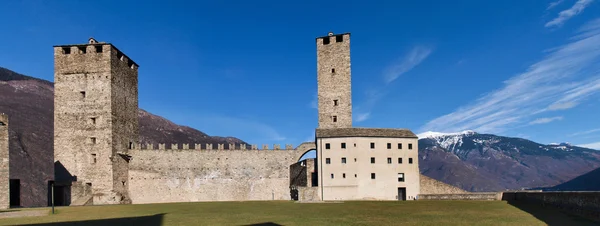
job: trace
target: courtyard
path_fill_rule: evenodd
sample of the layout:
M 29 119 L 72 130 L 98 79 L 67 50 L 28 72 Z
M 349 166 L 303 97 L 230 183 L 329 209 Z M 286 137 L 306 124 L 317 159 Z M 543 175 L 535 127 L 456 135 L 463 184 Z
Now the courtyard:
M 94 206 L 68 207 L 57 207 L 53 216 L 50 208 L 13 209 L 0 211 L 0 225 L 144 225 L 148 226 L 157 225 L 437 225 L 596 225 L 591 222 L 578 217 L 566 215 L 554 209 L 529 205 L 517 206 L 501 201 L 418 201 L 402 202 L 380 201 L 360 201 L 333 203 L 299 203 L 288 201 L 249 201 L 245 202 L 208 202 Z M 12 213 L 16 211 L 32 212 L 46 210 L 49 215 L 43 216 L 1 218 L 2 212 Z

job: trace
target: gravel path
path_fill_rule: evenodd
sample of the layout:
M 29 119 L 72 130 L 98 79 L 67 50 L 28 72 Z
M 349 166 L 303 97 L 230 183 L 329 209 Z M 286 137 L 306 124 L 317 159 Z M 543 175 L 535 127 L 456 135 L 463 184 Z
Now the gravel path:
M 23 211 L 1 211 L 0 214 L 0 219 L 3 218 L 7 218 L 24 217 L 43 216 L 49 215 L 48 214 L 48 210 L 25 210 Z

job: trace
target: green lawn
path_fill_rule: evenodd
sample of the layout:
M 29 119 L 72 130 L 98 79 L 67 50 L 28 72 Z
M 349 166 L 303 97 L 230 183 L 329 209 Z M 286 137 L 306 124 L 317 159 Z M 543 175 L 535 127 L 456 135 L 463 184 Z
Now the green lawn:
M 551 224 L 566 225 L 582 225 L 588 223 L 578 218 L 570 217 L 552 209 L 542 209 L 538 207 L 517 208 L 502 201 L 426 201 L 386 202 L 362 201 L 338 203 L 299 203 L 283 201 L 266 201 L 262 202 L 216 202 L 127 205 L 71 207 L 62 207 L 56 208 L 56 214 L 40 217 L 6 218 L 0 220 L 0 225 L 36 225 L 57 222 L 70 222 L 65 225 L 79 224 L 84 225 L 144 225 L 148 226 L 157 225 L 250 225 L 254 224 L 271 225 L 429 225 L 543 225 Z

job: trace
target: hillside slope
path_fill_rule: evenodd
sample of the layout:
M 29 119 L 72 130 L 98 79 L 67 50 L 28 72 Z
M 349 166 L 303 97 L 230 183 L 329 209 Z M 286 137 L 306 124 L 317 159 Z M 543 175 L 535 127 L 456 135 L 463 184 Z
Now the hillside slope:
M 564 183 L 555 186 L 550 188 L 545 188 L 542 190 L 555 191 L 600 191 L 600 168 L 596 169 L 575 178 Z

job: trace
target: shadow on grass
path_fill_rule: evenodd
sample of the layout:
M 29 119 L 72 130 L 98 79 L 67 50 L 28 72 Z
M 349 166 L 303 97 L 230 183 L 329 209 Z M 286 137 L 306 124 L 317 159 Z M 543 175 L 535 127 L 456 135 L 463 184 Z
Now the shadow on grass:
M 245 226 L 280 226 L 282 225 L 271 222 L 266 222 L 264 223 L 260 223 L 254 224 L 242 225 Z
M 105 219 L 91 220 L 78 221 L 62 222 L 44 223 L 34 224 L 27 224 L 25 225 L 38 226 L 47 225 L 51 226 L 60 225 L 65 225 L 69 226 L 74 225 L 98 226 L 102 225 L 103 226 L 107 225 L 112 226 L 129 225 L 158 226 L 162 225 L 163 218 L 164 214 L 156 214 L 156 215 L 122 218 Z
M 525 202 L 526 201 L 507 201 L 507 203 L 519 209 L 532 215 L 538 219 L 544 222 L 549 226 L 560 226 L 569 225 L 588 226 L 599 225 L 599 222 L 594 222 L 590 220 L 585 218 L 564 213 L 557 208 L 550 206 L 542 206 L 538 204 Z
M 11 208 L 13 209 L 8 209 L 0 210 L 0 215 L 1 213 L 12 212 L 21 211 L 21 209 L 17 209 Z

